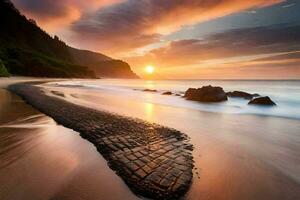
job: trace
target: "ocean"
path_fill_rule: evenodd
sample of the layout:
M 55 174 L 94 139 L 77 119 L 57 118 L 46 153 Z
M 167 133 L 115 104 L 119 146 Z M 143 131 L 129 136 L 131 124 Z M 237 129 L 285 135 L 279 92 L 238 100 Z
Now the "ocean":
M 77 104 L 130 117 L 137 118 L 179 130 L 188 135 L 190 142 L 195 148 L 192 152 L 194 163 L 192 186 L 184 198 L 191 200 L 217 200 L 236 199 L 251 200 L 255 199 L 264 200 L 300 199 L 300 122 L 300 81 L 215 81 L 193 80 L 138 80 L 110 79 L 88 80 L 72 79 L 68 80 L 45 83 L 40 86 L 47 94 Z M 4 92 L 0 113 L 0 132 L 3 136 L 3 141 L 11 141 L 6 144 L 12 147 L 14 156 L 9 156 L 11 151 L 5 151 L 0 159 L 4 164 L 8 158 L 19 158 L 13 164 L 2 167 L 0 175 L 0 183 L 12 186 L 10 191 L 0 191 L 0 197 L 15 197 L 19 195 L 33 198 L 47 195 L 59 199 L 96 199 L 100 196 L 106 199 L 121 199 L 128 200 L 140 198 L 132 194 L 125 184 L 113 171 L 109 169 L 105 160 L 96 150 L 92 144 L 82 139 L 78 133 L 57 124 L 46 116 L 41 115 L 35 116 L 37 111 L 31 108 L 14 95 Z M 273 107 L 253 106 L 248 105 L 248 100 L 233 98 L 221 103 L 201 103 L 187 100 L 175 95 L 170 96 L 160 95 L 165 91 L 182 94 L 190 87 L 200 87 L 205 85 L 221 86 L 226 91 L 238 90 L 270 97 L 278 105 Z M 155 93 L 141 91 L 146 88 L 159 90 Z M 1 119 L 10 122 L 1 126 Z M 18 184 L 21 177 L 27 184 Z M 26 163 L 26 177 L 24 177 L 24 163 Z M 30 188 L 42 188 L 39 192 Z M 25 113 L 21 107 L 26 107 Z M 50 124 L 44 121 L 50 120 Z
M 62 86 L 83 88 L 91 90 L 95 92 L 105 92 L 122 96 L 127 99 L 131 99 L 137 101 L 149 103 L 203 111 L 220 113 L 243 114 L 283 117 L 295 119 L 300 119 L 300 81 L 285 81 L 239 80 L 211 80 L 213 81 L 205 80 L 141 80 L 119 79 L 101 79 L 97 80 L 82 81 L 78 80 L 55 83 L 50 83 Z M 257 93 L 263 96 L 268 96 L 278 105 L 273 107 L 255 106 L 246 104 L 250 101 L 240 98 L 229 98 L 229 101 L 218 103 L 203 103 L 185 100 L 185 99 L 174 95 L 172 96 L 162 96 L 161 93 L 166 91 L 170 91 L 182 95 L 189 87 L 197 88 L 207 85 L 220 86 L 227 92 L 236 90 L 243 91 L 250 93 Z M 150 94 L 140 91 L 144 89 L 155 89 L 159 92 Z

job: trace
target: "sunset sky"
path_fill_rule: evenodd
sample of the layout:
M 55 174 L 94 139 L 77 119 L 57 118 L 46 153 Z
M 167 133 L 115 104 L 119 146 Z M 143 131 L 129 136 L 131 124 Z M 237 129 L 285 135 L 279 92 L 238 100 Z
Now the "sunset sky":
M 235 0 L 89 0 L 12 0 L 16 7 L 29 18 L 35 19 L 40 26 L 52 35 L 56 34 L 69 45 L 82 49 L 87 49 L 99 52 L 128 62 L 139 76 L 145 76 L 145 67 L 151 65 L 155 67 L 155 74 L 156 78 L 215 79 L 300 79 L 300 0 L 253 0 L 249 1 Z

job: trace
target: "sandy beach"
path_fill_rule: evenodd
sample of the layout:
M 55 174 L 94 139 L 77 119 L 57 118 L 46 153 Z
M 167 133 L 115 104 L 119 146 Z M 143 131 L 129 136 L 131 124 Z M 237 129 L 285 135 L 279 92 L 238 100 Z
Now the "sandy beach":
M 60 124 L 79 132 L 81 136 L 95 145 L 100 153 L 108 162 L 109 167 L 116 172 L 137 195 L 153 199 L 177 199 L 185 194 L 191 184 L 192 180 L 193 158 L 191 154 L 193 147 L 189 142 L 188 136 L 182 132 L 145 121 L 127 117 L 74 104 L 59 98 L 65 95 L 57 91 L 48 91 L 42 88 L 32 84 L 16 84 L 8 87 L 9 90 L 19 95 L 31 105 L 51 117 Z
M 57 97 L 67 101 L 101 110 L 117 113 L 126 116 L 135 117 L 177 129 L 191 136 L 191 142 L 194 146 L 193 154 L 195 165 L 192 185 L 185 198 L 190 199 L 295 199 L 300 198 L 299 187 L 299 134 L 300 130 L 299 121 L 295 119 L 246 115 L 239 115 L 202 112 L 162 105 L 140 102 L 124 98 L 120 101 L 121 95 L 109 92 L 92 92 L 83 88 L 57 87 L 45 85 L 46 90 L 57 91 L 65 95 Z M 8 172 L 16 174 L 14 179 L 10 179 L 13 186 L 21 177 L 26 176 L 29 184 L 21 185 L 19 190 L 8 186 L 0 192 L 0 196 L 6 199 L 13 199 L 14 195 L 26 195 L 38 199 L 43 196 L 56 197 L 60 199 L 97 199 L 96 196 L 102 199 L 133 199 L 137 198 L 114 172 L 108 168 L 105 161 L 90 143 L 81 139 L 77 133 L 58 125 L 51 119 L 31 108 L 15 96 L 2 90 L 2 108 L 8 108 L 1 111 L 1 116 L 7 116 L 6 113 L 13 113 L 10 118 L 1 117 L 2 124 L 13 121 L 20 123 L 18 119 L 30 118 L 25 122 L 31 126 L 30 134 L 41 133 L 41 137 L 27 137 L 35 142 L 44 137 L 54 137 L 55 142 L 46 140 L 47 145 L 32 147 L 30 151 L 26 151 L 26 156 L 21 156 L 9 165 L 1 168 L 0 175 L 5 182 L 9 179 Z M 52 159 L 57 159 L 61 158 L 61 171 L 69 175 L 57 177 L 57 171 Z M 31 167 L 27 167 L 24 174 L 22 162 L 28 162 L 27 155 L 33 160 L 33 166 L 39 169 L 39 174 Z M 9 151 L 3 151 L 1 158 L 6 159 L 11 157 Z M 36 184 L 45 183 L 45 189 L 37 191 Z M 2 125 L 0 129 L 4 136 L 10 132 Z M 56 145 L 65 150 L 63 155 L 52 149 L 57 149 Z M 44 131 L 40 131 L 40 123 L 37 123 L 38 129 L 31 125 L 42 121 Z M 17 102 L 23 107 L 30 111 L 23 111 L 15 106 Z M 77 158 L 77 162 L 72 162 L 70 154 Z M 74 166 L 79 165 L 78 170 L 71 170 Z M 87 160 L 89 160 L 89 168 L 85 168 Z M 17 128 L 8 128 L 14 133 Z M 46 179 L 43 174 L 46 170 L 48 175 Z M 50 182 L 53 188 L 46 187 Z M 11 144 L 20 144 L 14 140 Z M 14 150 L 17 154 L 22 150 Z M 12 112 L 15 108 L 19 112 Z M 152 96 L 156 94 L 143 94 Z M 24 121 L 20 120 L 23 127 Z M 40 162 L 41 155 L 44 159 Z M 81 194 L 80 198 L 75 196 Z M 39 116 L 34 118 L 29 116 Z M 61 139 L 63 134 L 65 139 Z M 95 172 L 99 176 L 94 176 Z M 44 164 L 48 162 L 53 164 Z
M 300 200 L 300 0 L 255 0 L 249 1 L 227 0 L 184 0 L 179 1 L 139 0 L 69 0 L 65 1 L 37 0 L 0 0 L 0 200 Z
M 121 179 L 107 166 L 107 162 L 100 155 L 92 144 L 80 137 L 78 133 L 57 124 L 55 121 L 26 104 L 21 98 L 3 89 L 0 89 L 0 133 L 1 137 L 0 148 L 0 183 L 2 186 L 0 192 L 0 199 L 5 199 L 9 200 L 18 199 L 83 199 L 124 199 L 128 200 L 135 199 L 140 199 L 132 193 Z M 10 80 L 16 82 L 23 82 L 24 79 Z

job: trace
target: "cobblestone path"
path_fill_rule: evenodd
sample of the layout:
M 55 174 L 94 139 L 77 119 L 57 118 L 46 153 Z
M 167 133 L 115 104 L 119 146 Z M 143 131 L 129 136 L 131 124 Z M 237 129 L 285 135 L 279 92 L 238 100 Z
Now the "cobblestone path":
M 192 146 L 188 142 L 188 137 L 183 133 L 176 130 L 141 120 L 122 116 L 103 111 L 93 109 L 71 103 L 63 99 L 63 95 L 57 95 L 60 97 L 49 96 L 39 87 L 31 85 L 20 84 L 10 86 L 10 90 L 21 96 L 30 104 L 42 112 L 50 116 L 59 123 L 80 133 L 82 137 L 88 140 L 95 145 L 97 149 L 108 162 L 108 164 L 126 183 L 132 191 L 138 195 L 154 199 L 177 199 L 186 193 L 191 183 L 192 179 L 193 158 L 191 154 Z

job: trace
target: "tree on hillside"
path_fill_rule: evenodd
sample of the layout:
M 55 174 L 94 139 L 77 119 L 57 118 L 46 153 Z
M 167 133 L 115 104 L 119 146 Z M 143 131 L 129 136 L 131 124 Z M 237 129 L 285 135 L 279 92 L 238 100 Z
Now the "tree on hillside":
M 9 74 L 6 69 L 1 59 L 0 60 L 0 77 L 6 76 L 4 77 L 9 76 Z

